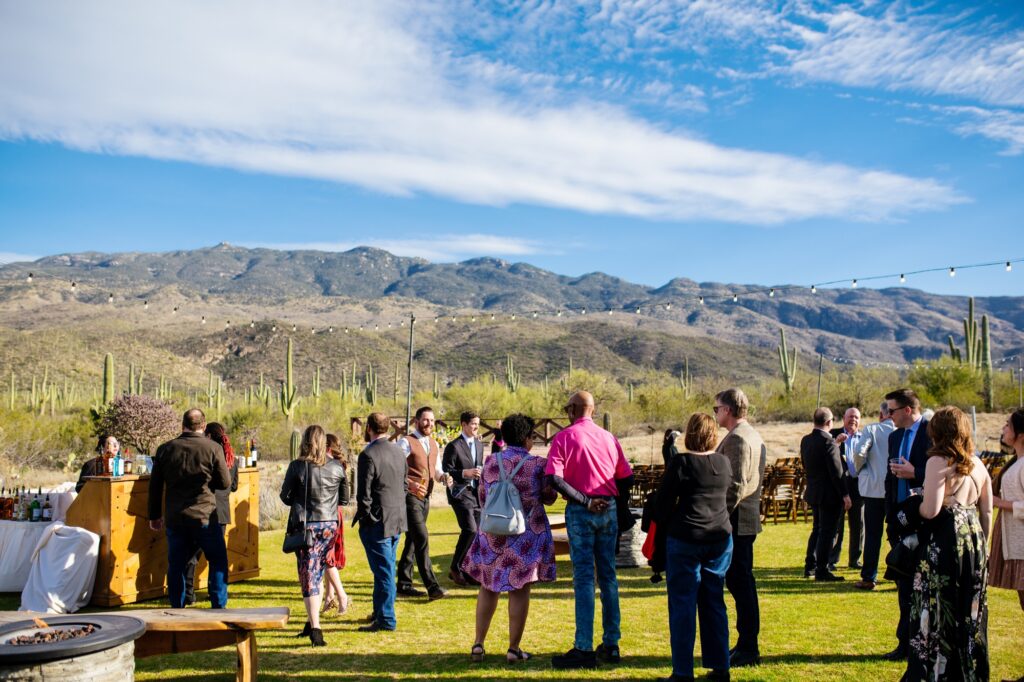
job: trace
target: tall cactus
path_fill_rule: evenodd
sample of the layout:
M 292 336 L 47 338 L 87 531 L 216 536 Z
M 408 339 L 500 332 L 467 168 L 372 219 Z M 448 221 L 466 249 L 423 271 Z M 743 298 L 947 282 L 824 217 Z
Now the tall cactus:
M 217 377 L 216 389 L 213 406 L 215 409 L 218 421 L 221 419 L 222 410 L 224 403 L 223 390 L 223 386 L 221 378 Z
M 211 409 L 215 407 L 215 401 L 217 397 L 219 389 L 217 381 L 215 381 L 214 372 L 209 369 L 208 386 L 206 393 L 207 401 L 207 407 Z
M 521 379 L 521 374 L 516 371 L 512 356 L 507 354 L 506 357 L 506 388 L 509 393 L 516 393 L 520 387 Z
M 399 362 L 396 362 L 395 370 L 394 375 L 394 379 L 393 402 L 398 405 L 399 397 L 399 386 L 400 364 Z
M 114 359 L 111 353 L 105 354 L 103 377 L 103 405 L 111 403 L 115 397 L 115 390 L 114 386 L 115 378 L 115 372 Z
M 15 373 L 12 369 L 10 377 L 9 404 L 9 410 L 14 412 L 15 406 L 15 402 L 17 390 L 16 387 L 16 378 Z
M 293 345 L 292 340 L 290 337 L 287 344 L 286 365 L 285 378 L 281 385 L 279 400 L 281 410 L 286 419 L 289 426 L 291 426 L 295 409 L 301 400 L 297 394 L 297 389 L 293 380 Z
M 299 457 L 301 446 L 301 434 L 298 429 L 294 429 L 291 434 L 290 441 L 290 460 L 294 461 Z
M 317 405 L 319 401 L 322 394 L 321 385 L 321 367 L 317 364 L 313 380 L 312 378 L 311 394 Z
M 171 400 L 171 383 L 169 379 L 165 379 L 164 375 L 160 375 L 159 380 L 159 384 L 157 397 L 161 400 L 168 402 Z
M 689 371 L 688 362 L 688 357 L 684 357 L 684 368 L 680 371 L 679 378 L 679 383 L 684 395 L 684 398 L 689 399 L 692 391 L 692 378 Z
M 254 390 L 254 397 L 263 404 L 265 408 L 269 408 L 270 404 L 271 392 L 270 386 L 265 383 L 264 375 L 261 371 L 259 381 L 259 385 Z
M 982 320 L 981 347 L 980 367 L 983 377 L 983 391 L 986 411 L 991 412 L 994 407 L 993 372 L 991 354 L 989 326 L 989 320 L 987 315 L 983 315 Z
M 378 393 L 377 394 L 379 376 L 373 369 L 372 363 L 370 363 L 365 374 L 365 398 L 367 403 L 371 406 L 376 405 Z
M 439 375 L 435 370 L 433 377 L 433 388 L 432 395 L 435 400 L 440 399 L 441 395 L 440 388 Z
M 780 367 L 787 395 L 791 393 L 794 385 L 797 363 L 797 347 L 793 349 L 792 359 L 790 359 L 786 342 L 784 329 L 780 329 L 781 344 L 778 347 L 780 362 Z
M 627 391 L 628 402 L 631 404 L 634 402 L 634 386 L 632 382 L 628 382 Z
M 975 310 L 975 298 L 970 297 L 968 303 L 968 316 L 962 320 L 965 339 L 965 344 L 963 353 L 956 347 L 952 335 L 947 338 L 952 358 L 960 364 L 965 364 L 974 371 L 981 370 L 982 340 L 979 336 L 979 330 L 977 321 L 974 316 Z

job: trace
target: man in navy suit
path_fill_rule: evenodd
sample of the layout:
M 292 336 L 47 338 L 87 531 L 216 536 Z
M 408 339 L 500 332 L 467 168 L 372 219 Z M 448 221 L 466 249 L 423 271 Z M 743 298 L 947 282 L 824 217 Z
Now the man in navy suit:
M 920 401 L 912 390 L 904 388 L 889 392 L 885 397 L 890 415 L 896 429 L 889 437 L 889 470 L 885 482 L 887 534 L 890 545 L 895 545 L 899 540 L 896 531 L 898 525 L 895 516 L 899 504 L 909 496 L 911 489 L 923 487 L 926 464 L 931 443 L 927 433 L 928 420 L 921 417 Z M 896 649 L 884 655 L 887 660 L 907 660 L 910 630 L 909 617 L 912 586 L 910 579 L 896 579 L 897 584 L 900 615 L 897 631 L 898 644 Z
M 448 500 L 454 511 L 461 531 L 455 549 L 448 574 L 449 579 L 458 586 L 465 586 L 478 583 L 462 571 L 461 564 L 477 532 L 480 514 L 479 487 L 484 455 L 484 446 L 478 435 L 480 419 L 476 413 L 467 411 L 460 415 L 461 434 L 446 445 L 442 458 L 442 470 L 454 481 L 447 491 Z
M 802 439 L 800 447 L 801 457 L 807 481 L 804 497 L 813 510 L 813 529 L 808 540 L 807 555 L 805 561 L 805 575 L 813 574 L 816 581 L 840 581 L 845 578 L 836 575 L 828 569 L 829 557 L 834 546 L 836 535 L 843 511 L 849 509 L 851 502 L 847 489 L 838 445 L 828 430 L 834 420 L 830 408 L 820 407 L 814 412 L 813 419 L 814 430 Z

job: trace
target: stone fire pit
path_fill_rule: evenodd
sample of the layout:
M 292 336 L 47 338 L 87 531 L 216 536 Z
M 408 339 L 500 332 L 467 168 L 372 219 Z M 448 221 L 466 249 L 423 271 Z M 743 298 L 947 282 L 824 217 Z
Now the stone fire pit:
M 47 627 L 42 627 L 31 619 L 14 622 L 0 627 L 0 681 L 87 680 L 91 682 L 110 682 L 134 679 L 134 641 L 145 633 L 146 627 L 143 621 L 127 616 L 77 614 L 68 616 L 41 617 Z

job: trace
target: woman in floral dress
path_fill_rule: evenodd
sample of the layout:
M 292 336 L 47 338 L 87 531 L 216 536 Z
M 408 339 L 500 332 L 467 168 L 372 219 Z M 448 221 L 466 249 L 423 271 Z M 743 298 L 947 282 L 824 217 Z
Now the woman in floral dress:
M 478 662 L 483 659 L 485 639 L 501 593 L 509 592 L 509 645 L 505 659 L 511 663 L 528 660 L 531 655 L 519 648 L 528 612 L 531 586 L 536 582 L 550 582 L 556 579 L 554 544 L 544 505 L 553 503 L 557 494 L 543 483 L 546 458 L 529 455 L 534 425 L 533 419 L 517 413 L 502 420 L 501 434 L 506 446 L 500 454 L 491 455 L 484 464 L 480 492 L 481 509 L 485 505 L 488 491 L 499 479 L 499 461 L 508 475 L 526 457 L 525 462 L 512 480 L 519 493 L 527 528 L 521 535 L 499 536 L 478 532 L 462 564 L 462 571 L 480 583 L 476 613 L 476 639 L 471 651 L 472 660 Z
M 920 511 L 925 523 L 920 535 L 922 552 L 914 578 L 910 617 L 912 629 L 908 665 L 904 680 L 936 682 L 947 680 L 989 680 L 989 662 L 987 636 L 987 573 L 986 540 L 989 531 L 992 508 L 991 480 L 985 468 L 974 455 L 971 422 L 957 407 L 944 407 L 937 411 L 928 424 L 928 432 L 933 444 L 927 463 Z

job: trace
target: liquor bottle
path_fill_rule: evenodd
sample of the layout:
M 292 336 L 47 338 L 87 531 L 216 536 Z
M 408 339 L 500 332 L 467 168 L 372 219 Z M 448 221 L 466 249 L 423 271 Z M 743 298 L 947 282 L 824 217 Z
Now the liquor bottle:
M 119 477 L 123 475 L 123 461 L 120 449 L 112 459 L 112 477 Z
M 250 458 L 249 467 L 257 467 L 258 461 L 258 455 L 257 444 L 254 438 L 252 441 L 250 452 Z
M 20 521 L 30 521 L 30 512 L 29 507 L 30 503 L 30 499 L 23 484 L 19 498 L 20 501 L 19 506 L 20 511 L 19 516 Z
M 39 498 L 39 494 L 36 494 L 32 499 L 29 509 L 30 509 L 30 521 L 37 522 L 41 520 L 42 516 L 41 504 Z
M 51 504 L 49 494 L 47 494 L 44 503 L 42 507 L 42 521 L 46 523 L 52 522 L 53 518 L 53 508 Z

